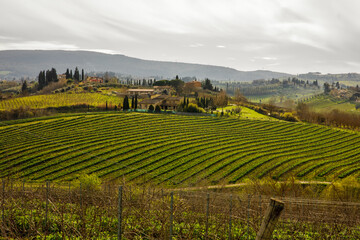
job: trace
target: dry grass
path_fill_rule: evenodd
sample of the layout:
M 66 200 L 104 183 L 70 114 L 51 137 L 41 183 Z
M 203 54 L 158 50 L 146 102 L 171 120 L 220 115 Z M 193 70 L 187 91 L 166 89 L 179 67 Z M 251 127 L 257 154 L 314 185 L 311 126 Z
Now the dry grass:
M 273 195 L 285 202 L 285 209 L 274 233 L 277 239 L 304 239 L 304 234 L 309 237 L 305 239 L 346 239 L 342 237 L 345 232 L 352 239 L 358 239 L 360 233 L 357 229 L 360 223 L 360 217 L 357 213 L 360 209 L 360 204 L 356 202 L 348 202 L 332 201 L 310 197 L 315 197 L 319 193 L 311 193 L 307 187 L 290 183 L 282 184 L 271 182 L 266 186 L 263 182 L 250 183 L 246 188 L 232 190 L 228 189 L 193 191 L 174 191 L 173 206 L 173 236 L 177 239 L 212 239 L 227 239 L 230 233 L 233 239 L 246 239 L 249 233 L 249 239 L 254 239 L 259 228 L 270 198 Z M 39 185 L 33 185 L 6 181 L 4 190 L 1 194 L 1 212 L 4 217 L 1 223 L 1 232 L 3 237 L 7 238 L 26 239 L 36 237 L 43 238 L 47 236 L 51 239 L 77 238 L 84 239 L 109 239 L 116 238 L 117 234 L 118 202 L 118 192 L 119 188 L 117 184 L 103 184 L 100 189 L 96 190 L 90 185 L 61 185 L 51 184 L 48 191 L 45 184 Z M 125 239 L 168 239 L 170 234 L 171 196 L 170 190 L 141 186 L 123 184 L 122 207 L 122 231 Z

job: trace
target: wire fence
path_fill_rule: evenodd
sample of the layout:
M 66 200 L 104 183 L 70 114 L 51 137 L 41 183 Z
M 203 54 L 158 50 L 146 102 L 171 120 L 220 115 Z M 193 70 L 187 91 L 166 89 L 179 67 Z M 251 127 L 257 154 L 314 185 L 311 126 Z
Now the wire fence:
M 1 236 L 5 239 L 72 239 L 225 239 L 255 239 L 271 197 L 257 194 L 241 194 L 224 190 L 208 191 L 170 191 L 165 189 L 142 187 L 131 185 L 103 185 L 98 189 L 90 188 L 84 185 L 66 185 L 53 183 L 33 184 L 22 182 L 3 181 L 1 188 Z M 275 239 L 360 239 L 360 204 L 355 202 L 341 202 L 296 198 L 278 198 L 285 203 L 285 208 L 276 227 L 273 235 Z

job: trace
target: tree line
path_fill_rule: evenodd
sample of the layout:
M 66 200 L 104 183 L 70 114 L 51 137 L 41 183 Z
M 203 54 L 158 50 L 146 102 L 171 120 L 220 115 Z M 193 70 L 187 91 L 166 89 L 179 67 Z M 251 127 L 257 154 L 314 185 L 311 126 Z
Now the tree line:
M 38 76 L 38 90 L 40 90 L 44 88 L 46 86 L 53 82 L 58 82 L 58 78 L 57 73 L 55 68 L 50 69 L 52 70 L 46 70 L 40 71 L 39 75 Z

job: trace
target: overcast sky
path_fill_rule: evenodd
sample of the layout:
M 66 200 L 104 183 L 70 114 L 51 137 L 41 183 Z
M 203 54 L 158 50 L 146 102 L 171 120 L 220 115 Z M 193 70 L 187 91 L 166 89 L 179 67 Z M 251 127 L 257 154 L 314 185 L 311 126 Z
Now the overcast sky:
M 360 1 L 356 0 L 100 0 L 0 0 L 0 50 L 17 49 L 43 49 L 88 50 L 122 54 L 144 59 L 209 64 L 231 67 L 241 70 L 256 70 L 261 69 L 293 73 L 300 73 L 312 71 L 319 71 L 323 73 L 352 72 L 360 72 Z

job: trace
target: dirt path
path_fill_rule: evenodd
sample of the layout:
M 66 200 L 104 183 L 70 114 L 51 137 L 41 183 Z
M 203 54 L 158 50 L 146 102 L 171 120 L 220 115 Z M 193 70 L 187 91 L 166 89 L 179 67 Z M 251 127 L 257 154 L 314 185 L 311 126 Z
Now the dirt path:
M 179 191 L 188 191 L 197 190 L 216 189 L 231 188 L 238 187 L 242 186 L 249 185 L 249 183 L 238 183 L 236 184 L 217 185 L 206 186 L 198 187 L 192 187 L 178 188 L 172 189 L 170 190 Z M 332 183 L 333 182 L 315 181 L 296 181 L 295 184 L 311 184 L 309 185 L 316 184 L 314 185 L 321 184 L 328 185 Z M 281 183 L 287 183 L 285 182 L 278 182 Z

